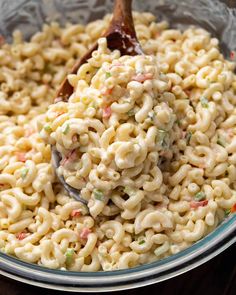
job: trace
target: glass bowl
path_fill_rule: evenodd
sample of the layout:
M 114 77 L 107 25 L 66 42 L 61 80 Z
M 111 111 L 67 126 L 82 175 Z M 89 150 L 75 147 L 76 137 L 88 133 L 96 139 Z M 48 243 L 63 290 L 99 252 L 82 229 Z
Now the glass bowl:
M 0 274 L 19 281 L 38 286 L 67 291 L 97 292 L 114 291 L 134 288 L 156 283 L 184 273 L 211 259 L 226 249 L 236 241 L 236 214 L 230 216 L 211 233 L 187 249 L 179 253 L 155 262 L 130 269 L 105 272 L 75 272 L 59 270 L 52 270 L 21 261 L 16 258 L 0 252 Z M 12 31 L 17 28 L 23 31 L 25 38 L 29 38 L 32 34 L 41 29 L 43 22 L 49 22 L 55 20 L 65 24 L 66 21 L 84 23 L 100 18 L 106 13 L 111 11 L 113 2 L 108 0 L 53 0 L 49 1 L 43 0 L 15 0 L 8 1 L 0 0 L 0 32 L 10 40 Z M 136 0 L 133 8 L 140 11 L 150 11 L 161 19 L 166 19 L 170 22 L 171 26 L 180 28 L 190 24 L 195 24 L 205 28 L 221 41 L 221 48 L 225 56 L 229 57 L 229 52 L 236 49 L 236 2 L 232 0 L 225 1 L 215 0 L 187 0 L 183 1 L 175 0 L 154 0 L 140 1 Z

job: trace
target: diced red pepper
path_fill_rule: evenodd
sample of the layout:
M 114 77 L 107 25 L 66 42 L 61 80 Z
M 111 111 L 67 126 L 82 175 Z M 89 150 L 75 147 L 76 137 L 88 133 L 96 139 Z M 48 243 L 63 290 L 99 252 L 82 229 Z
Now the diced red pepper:
M 16 236 L 18 240 L 22 240 L 26 238 L 28 235 L 26 232 L 20 232 L 22 233 L 18 233 Z
M 101 92 L 101 94 L 107 96 L 111 94 L 113 90 L 113 88 L 104 88 Z
M 74 161 L 75 160 L 77 156 L 76 154 L 76 150 L 75 149 L 71 151 L 70 151 L 60 163 L 62 166 L 69 163 Z
M 208 204 L 208 200 L 204 200 L 202 201 L 193 201 L 190 203 L 190 207 L 194 209 L 197 209 L 199 207 L 203 207 L 207 205 Z
M 71 216 L 74 217 L 80 217 L 81 215 L 81 211 L 78 209 L 74 209 L 73 211 L 72 209 Z
M 235 203 L 230 210 L 231 213 L 235 213 L 236 211 L 236 203 Z
M 89 228 L 86 228 L 82 229 L 82 230 L 80 234 L 80 238 L 83 239 L 87 239 L 89 234 L 91 233 L 91 230 Z
M 107 108 L 106 106 L 103 110 L 103 118 L 106 119 L 110 117 L 112 113 L 111 107 L 109 105 Z
M 147 80 L 149 80 L 153 79 L 153 74 L 149 73 L 145 73 L 147 74 L 139 74 L 135 76 L 132 77 L 132 80 L 135 81 L 142 83 Z
M 23 162 L 25 162 L 27 160 L 25 155 L 27 154 L 23 152 L 15 152 L 16 158 L 17 156 L 18 161 Z
M 0 46 L 4 44 L 5 43 L 5 39 L 1 34 L 0 36 Z
M 235 51 L 231 51 L 230 54 L 230 58 L 231 60 L 235 60 Z

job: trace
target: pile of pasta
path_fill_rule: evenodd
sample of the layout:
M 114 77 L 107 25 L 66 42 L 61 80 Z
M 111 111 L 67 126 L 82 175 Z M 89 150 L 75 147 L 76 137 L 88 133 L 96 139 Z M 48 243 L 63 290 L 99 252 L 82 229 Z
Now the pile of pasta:
M 19 31 L 14 31 L 12 44 L 3 43 L 0 48 L 0 171 L 0 250 L 25 261 L 35 263 L 49 268 L 80 271 L 91 271 L 124 269 L 161 259 L 185 249 L 212 231 L 229 214 L 236 210 L 236 127 L 236 81 L 233 62 L 226 60 L 220 52 L 217 39 L 201 28 L 191 27 L 182 32 L 169 28 L 166 22 L 155 22 L 155 17 L 149 13 L 134 13 L 135 27 L 145 55 L 133 57 L 120 55 L 118 51 L 109 52 L 105 38 L 99 39 L 109 23 L 110 15 L 84 26 L 68 24 L 63 28 L 56 23 L 44 26 L 42 31 L 35 34 L 28 43 L 24 41 Z M 75 61 L 85 53 L 98 38 L 99 47 L 90 60 L 82 66 L 76 75 L 69 75 L 68 79 L 74 88 L 74 92 L 67 103 L 54 100 L 58 87 Z M 58 171 L 70 185 L 80 190 L 82 197 L 88 201 L 88 208 L 81 203 L 69 197 L 58 181 L 51 163 L 50 144 L 54 144 L 63 157 Z

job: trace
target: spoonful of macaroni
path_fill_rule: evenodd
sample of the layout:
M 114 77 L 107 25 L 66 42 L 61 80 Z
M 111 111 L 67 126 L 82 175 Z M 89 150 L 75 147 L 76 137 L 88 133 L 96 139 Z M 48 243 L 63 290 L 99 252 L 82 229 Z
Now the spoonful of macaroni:
M 126 55 L 133 56 L 142 54 L 142 49 L 137 39 L 134 27 L 131 8 L 132 4 L 132 0 L 116 0 L 115 3 L 113 13 L 113 17 L 107 30 L 104 34 L 107 44 L 107 48 L 112 51 L 119 50 L 121 56 Z M 66 182 L 64 176 L 60 172 L 60 166 L 63 164 L 67 164 L 71 161 L 75 160 L 76 156 L 75 149 L 71 150 L 62 160 L 61 152 L 56 145 L 52 145 L 52 162 L 60 181 L 70 196 L 87 205 L 87 200 L 81 198 L 78 188 L 73 187 Z M 93 56 L 94 56 L 98 47 L 98 43 L 96 43 L 74 66 L 69 76 L 66 77 L 61 85 L 54 103 L 62 102 L 61 101 L 67 102 L 70 96 L 73 94 L 74 90 L 73 79 L 75 79 L 74 75 L 78 74 L 78 70 Z M 69 131 L 69 127 L 66 127 L 62 134 L 66 135 Z M 109 108 L 106 108 L 106 116 L 109 116 Z M 72 140 L 74 142 L 78 139 L 74 136 Z M 92 75 L 89 71 L 84 74 Z M 106 73 L 107 77 L 110 73 Z M 109 92 L 109 87 L 106 91 Z
M 173 112 L 175 96 L 171 91 L 172 85 L 168 76 L 161 72 L 157 57 L 143 54 L 140 45 L 137 40 L 131 13 L 131 1 L 116 1 L 113 18 L 109 27 L 103 37 L 99 38 L 96 45 L 76 64 L 61 86 L 54 104 L 50 105 L 46 117 L 46 126 L 42 132 L 42 136 L 52 147 L 52 155 L 53 165 L 60 181 L 71 197 L 86 204 L 92 217 L 97 217 L 100 213 L 106 216 L 113 216 L 121 212 L 122 218 L 131 219 L 135 217 L 142 204 L 151 200 L 159 201 L 163 187 L 163 178 L 160 168 L 167 164 L 172 157 L 172 153 L 169 148 L 179 135 L 173 127 L 176 118 Z

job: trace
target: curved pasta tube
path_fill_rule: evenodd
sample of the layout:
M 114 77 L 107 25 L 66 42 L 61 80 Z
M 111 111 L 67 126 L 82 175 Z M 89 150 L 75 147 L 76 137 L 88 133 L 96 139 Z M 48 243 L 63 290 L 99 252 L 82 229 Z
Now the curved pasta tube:
M 81 271 L 88 272 L 95 271 L 99 271 L 101 267 L 100 261 L 99 261 L 97 249 L 95 248 L 91 254 L 91 263 L 89 264 L 83 264 L 82 269 L 81 267 Z
M 123 208 L 126 209 L 132 210 L 132 208 L 136 207 L 144 198 L 144 192 L 140 190 L 135 190 L 134 192 L 133 190 L 131 194 L 130 192 L 129 199 L 124 202 L 123 204 Z
M 143 97 L 143 103 L 142 107 L 135 115 L 135 120 L 140 123 L 142 123 L 147 117 L 149 112 L 152 110 L 153 106 L 153 99 L 150 95 L 146 94 L 144 94 Z
M 130 244 L 130 248 L 136 253 L 140 254 L 141 253 L 145 253 L 149 251 L 153 245 L 152 237 L 154 234 L 153 230 L 147 230 L 145 233 L 145 237 L 142 241 L 142 243 L 139 242 L 141 241 L 134 241 Z
M 10 220 L 14 220 L 18 218 L 22 212 L 22 207 L 20 202 L 14 197 L 8 194 L 5 194 L 1 196 L 1 200 L 2 202 L 6 207 L 7 213 Z
M 21 188 L 14 188 L 13 187 L 12 192 L 14 195 L 18 200 L 18 201 L 27 206 L 33 206 L 37 205 L 40 201 L 40 194 L 36 192 L 30 196 L 24 193 L 23 192 Z
M 149 192 L 152 191 L 159 189 L 162 183 L 163 179 L 163 177 L 161 171 L 158 167 L 154 167 L 151 171 L 150 169 L 150 173 L 153 177 L 153 180 L 151 181 L 146 181 L 143 186 L 143 188 L 144 190 Z
M 18 179 L 16 183 L 16 186 L 21 187 L 26 187 L 30 185 L 35 177 L 36 177 L 37 169 L 35 163 L 31 160 L 27 160 L 25 164 L 25 169 L 24 167 L 21 173 L 21 178 Z
M 122 254 L 118 262 L 118 268 L 120 269 L 124 269 L 133 267 L 137 265 L 138 263 L 139 255 L 137 253 L 133 252 L 126 252 Z
M 16 182 L 16 178 L 12 175 L 7 173 L 1 173 L 0 176 L 0 183 L 3 184 L 7 184 L 11 186 L 12 188 L 15 187 Z
M 59 246 L 54 242 L 50 240 L 44 240 L 40 243 L 41 253 L 41 261 L 42 265 L 43 265 L 50 268 L 55 269 L 59 268 L 61 266 L 65 263 L 66 258 L 62 251 L 61 251 Z
M 202 220 L 197 220 L 192 231 L 188 230 L 187 229 L 182 232 L 184 240 L 188 242 L 194 242 L 202 238 L 204 234 L 205 228 L 205 222 Z
M 74 231 L 70 229 L 63 228 L 54 232 L 51 237 L 51 240 L 57 243 L 58 244 L 60 244 L 62 240 L 66 239 L 68 243 L 70 243 L 78 241 L 78 236 Z
M 108 238 L 113 239 L 114 239 L 115 242 L 119 244 L 122 240 L 124 237 L 125 232 L 124 234 L 123 226 L 120 222 L 112 220 L 111 220 L 104 222 L 100 227 L 103 232 L 105 232 L 105 234 Z
M 42 207 L 41 206 L 38 210 L 38 215 L 41 220 L 42 220 L 41 224 L 37 227 L 37 234 L 41 235 L 45 235 L 50 229 L 52 225 L 52 217 L 49 211 L 45 209 Z
M 90 255 L 91 255 L 94 250 L 97 240 L 97 235 L 95 233 L 92 233 L 88 234 L 88 236 L 87 241 L 85 245 L 80 251 L 78 254 L 79 257 L 86 257 Z
M 158 231 L 160 230 L 160 226 L 165 229 L 169 229 L 173 228 L 173 223 L 171 219 L 172 218 L 169 218 L 165 212 L 154 211 L 146 215 L 142 221 L 141 226 L 142 224 L 143 229 L 152 227 L 153 229 Z
M 16 256 L 22 260 L 25 261 L 32 263 L 33 263 L 37 262 L 40 258 L 42 253 L 41 254 L 41 250 L 40 246 L 36 246 L 31 244 L 32 243 L 28 243 L 21 247 L 16 247 L 14 251 Z

